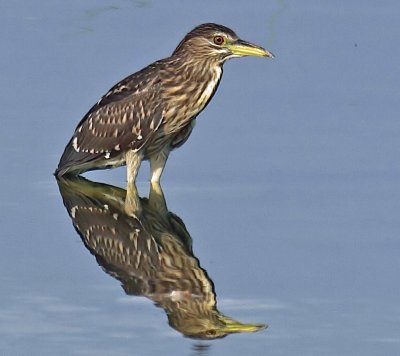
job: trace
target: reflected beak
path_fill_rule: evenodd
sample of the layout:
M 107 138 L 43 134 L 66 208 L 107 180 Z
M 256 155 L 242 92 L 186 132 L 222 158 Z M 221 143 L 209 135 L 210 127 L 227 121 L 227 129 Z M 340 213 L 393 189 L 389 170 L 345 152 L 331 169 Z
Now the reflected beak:
M 264 329 L 268 326 L 264 324 L 244 324 L 231 319 L 226 319 L 224 320 L 226 324 L 221 330 L 221 331 L 228 334 L 229 333 L 254 332 L 256 332 Z
M 226 45 L 227 48 L 230 49 L 233 54 L 237 56 L 257 56 L 274 58 L 274 55 L 270 52 L 261 47 L 246 41 L 239 39 L 238 40 L 232 43 Z

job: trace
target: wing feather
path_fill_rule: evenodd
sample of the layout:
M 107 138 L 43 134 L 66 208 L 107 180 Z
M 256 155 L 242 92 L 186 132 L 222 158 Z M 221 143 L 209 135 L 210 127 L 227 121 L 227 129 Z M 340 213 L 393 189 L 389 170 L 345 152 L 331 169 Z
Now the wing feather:
M 163 110 L 160 91 L 161 85 L 158 74 L 160 62 L 157 62 L 126 78 L 109 90 L 90 110 L 79 123 L 61 158 L 56 174 L 60 176 L 66 173 L 79 172 L 97 168 L 95 163 L 104 164 L 104 160 L 111 159 L 130 149 L 138 151 L 143 147 L 152 135 L 159 127 L 163 119 Z

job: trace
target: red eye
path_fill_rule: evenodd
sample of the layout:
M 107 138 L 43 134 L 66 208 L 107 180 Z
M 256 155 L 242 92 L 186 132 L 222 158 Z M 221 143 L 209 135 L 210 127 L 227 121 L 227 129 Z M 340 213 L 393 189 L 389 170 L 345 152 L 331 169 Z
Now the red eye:
M 217 45 L 222 45 L 225 41 L 224 37 L 219 35 L 218 35 L 214 37 L 214 43 Z

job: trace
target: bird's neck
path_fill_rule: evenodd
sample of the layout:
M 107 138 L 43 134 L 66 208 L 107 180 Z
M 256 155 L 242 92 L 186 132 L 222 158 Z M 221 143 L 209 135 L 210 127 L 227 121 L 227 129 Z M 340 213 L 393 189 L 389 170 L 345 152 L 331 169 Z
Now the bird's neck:
M 182 81 L 186 81 L 190 82 L 195 80 L 199 83 L 205 83 L 213 79 L 214 76 L 219 73 L 219 79 L 222 74 L 222 66 L 224 61 L 217 58 L 209 57 L 202 57 L 198 58 L 194 56 L 187 58 L 187 56 L 179 55 L 181 56 L 174 56 L 170 57 L 171 69 L 174 73 L 176 78 Z
M 185 111 L 184 115 L 186 124 L 203 110 L 211 99 L 215 92 L 218 86 L 223 73 L 222 68 L 222 63 L 218 61 L 208 59 L 204 59 L 195 61 L 189 61 L 186 59 L 174 59 L 174 65 L 165 67 L 167 72 L 163 80 L 164 84 L 165 92 L 169 99 L 168 102 L 175 104 L 170 109 L 170 113 L 181 109 Z
M 211 65 L 206 63 L 203 69 L 202 76 L 205 80 L 200 79 L 200 80 L 197 84 L 199 87 L 199 99 L 198 97 L 199 102 L 198 104 L 201 108 L 199 112 L 204 109 L 209 102 L 212 98 L 218 87 L 223 73 L 222 64 L 218 63 L 214 63 Z

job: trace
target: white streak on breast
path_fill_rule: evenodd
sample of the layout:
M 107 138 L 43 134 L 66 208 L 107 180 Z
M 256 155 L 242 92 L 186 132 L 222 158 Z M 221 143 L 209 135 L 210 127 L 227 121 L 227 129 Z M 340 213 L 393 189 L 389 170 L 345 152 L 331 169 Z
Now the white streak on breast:
M 212 79 L 208 84 L 202 94 L 199 100 L 202 106 L 203 105 L 209 100 L 209 99 L 213 93 L 220 79 L 222 72 L 221 68 L 219 66 L 215 68 Z

